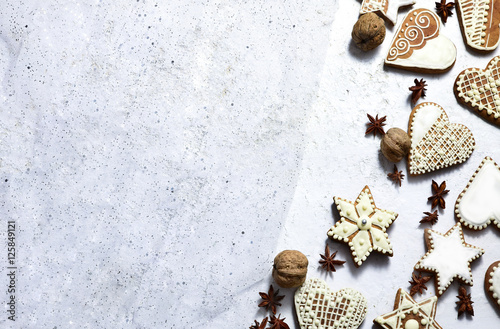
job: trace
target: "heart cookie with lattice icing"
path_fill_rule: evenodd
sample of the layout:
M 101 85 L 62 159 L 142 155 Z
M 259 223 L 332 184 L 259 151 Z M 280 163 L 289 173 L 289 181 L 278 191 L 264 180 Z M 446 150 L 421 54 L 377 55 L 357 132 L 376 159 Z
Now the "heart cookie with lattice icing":
M 485 277 L 485 288 L 488 294 L 494 302 L 496 306 L 500 308 L 500 261 L 497 261 L 490 265 L 486 272 Z
M 457 77 L 455 81 L 454 88 L 455 95 L 458 101 L 471 109 L 486 120 L 500 127 L 500 56 L 495 56 L 488 64 L 485 70 L 474 68 L 469 68 L 461 72 Z
M 438 16 L 430 10 L 421 8 L 410 11 L 405 17 L 401 25 L 395 34 L 388 53 L 385 60 L 386 65 L 419 72 L 439 73 L 449 70 L 455 62 L 456 58 L 456 48 L 452 41 L 440 33 L 440 21 Z
M 489 51 L 493 50 L 498 46 L 500 34 L 499 28 L 500 20 L 500 2 L 493 0 L 456 0 L 455 2 L 463 37 L 467 45 L 475 49 L 483 51 Z
M 371 12 L 379 13 L 381 15 L 385 18 L 389 20 L 392 24 L 396 24 L 399 7 L 407 6 L 415 4 L 416 0 L 363 0 L 360 11 L 360 15 L 362 15 Z
M 408 158 L 408 166 L 410 175 L 417 175 L 422 174 L 461 163 L 467 160 L 470 156 L 475 147 L 475 141 L 471 132 L 466 126 L 454 123 L 450 123 L 447 115 L 441 106 L 435 103 L 429 102 L 419 104 L 414 108 L 410 115 L 408 130 L 411 142 L 411 146 Z
M 342 289 L 336 292 L 332 292 L 325 282 L 319 279 L 309 279 L 296 291 L 294 301 L 299 324 L 301 329 L 318 328 L 345 329 L 355 329 L 359 327 L 365 318 L 367 313 L 367 302 L 365 297 L 356 290 L 349 288 Z
M 460 221 L 465 227 L 476 230 L 481 230 L 485 228 L 492 222 L 500 229 L 500 167 L 489 157 L 485 157 L 471 178 L 466 186 L 457 199 L 455 206 L 455 213 L 456 219 Z

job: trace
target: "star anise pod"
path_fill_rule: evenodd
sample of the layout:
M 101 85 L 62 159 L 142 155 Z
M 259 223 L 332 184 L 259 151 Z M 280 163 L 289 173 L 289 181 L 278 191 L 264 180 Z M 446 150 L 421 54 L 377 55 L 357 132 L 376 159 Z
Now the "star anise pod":
M 367 114 L 367 116 L 370 122 L 366 124 L 369 126 L 366 130 L 365 135 L 373 132 L 374 137 L 377 133 L 379 133 L 384 136 L 385 132 L 383 126 L 385 125 L 384 121 L 386 121 L 386 116 L 382 116 L 379 120 L 378 115 L 378 113 L 374 119 L 371 115 Z
M 272 316 L 271 315 L 270 323 L 272 326 L 268 329 L 290 329 L 290 327 L 283 321 L 287 318 L 280 319 L 281 314 L 279 314 L 278 317 Z
M 471 299 L 471 295 L 467 293 L 466 289 L 464 286 L 460 286 L 459 289 L 459 295 L 456 297 L 460 300 L 459 301 L 455 303 L 458 305 L 458 316 L 459 316 L 465 312 L 466 313 L 472 316 L 474 315 L 474 310 L 472 304 L 474 303 Z
M 410 290 L 410 295 L 412 296 L 416 294 L 417 293 L 422 294 L 424 289 L 427 290 L 427 288 L 425 284 L 433 277 L 431 276 L 422 277 L 422 274 L 420 273 L 416 276 L 414 272 L 412 275 L 412 281 L 408 281 L 412 286 Z
M 387 175 L 393 182 L 399 183 L 400 188 L 401 187 L 401 183 L 404 178 L 404 176 L 406 175 L 402 174 L 402 171 L 398 171 L 397 167 L 398 166 L 394 165 L 394 172 Z
M 341 265 L 345 263 L 345 261 L 337 260 L 334 259 L 337 253 L 337 251 L 330 255 L 330 250 L 328 244 L 327 244 L 325 248 L 325 253 L 324 255 L 320 255 L 322 259 L 318 262 L 321 264 L 322 268 L 328 271 L 331 271 L 336 272 L 335 265 Z
M 276 307 L 282 305 L 282 304 L 278 302 L 280 301 L 285 297 L 284 295 L 280 296 L 278 295 L 279 291 L 279 289 L 275 292 L 274 293 L 274 289 L 272 285 L 271 284 L 269 290 L 267 294 L 263 292 L 259 292 L 260 295 L 263 300 L 258 306 L 261 307 L 265 307 L 267 311 L 268 310 L 271 309 L 272 314 L 276 314 Z
M 433 179 L 432 182 L 432 188 L 434 195 L 433 195 L 427 199 L 432 202 L 432 206 L 431 209 L 436 208 L 434 207 L 438 206 L 443 209 L 445 209 L 445 201 L 443 197 L 443 196 L 449 192 L 449 190 L 445 190 L 446 186 L 446 182 L 444 180 L 438 187 L 438 185 Z
M 427 82 L 422 79 L 420 81 L 417 79 L 414 80 L 415 86 L 408 87 L 411 92 L 412 90 L 412 95 L 411 100 L 412 104 L 416 104 L 416 103 L 420 97 L 425 97 L 426 88 L 424 88 L 428 85 L 425 83 Z
M 447 22 L 447 18 L 452 16 L 452 14 L 453 14 L 451 10 L 454 8 L 455 4 L 456 3 L 452 2 L 446 3 L 446 0 L 441 0 L 441 2 L 435 2 L 436 6 L 436 11 L 437 13 L 441 18 L 444 24 L 445 23 Z
M 266 326 L 268 321 L 268 319 L 267 317 L 263 319 L 261 323 L 260 323 L 256 320 L 254 320 L 255 324 L 249 327 L 249 329 L 265 329 Z
M 420 223 L 429 223 L 432 225 L 433 225 L 437 222 L 438 218 L 438 214 L 436 209 L 433 213 L 429 212 L 424 212 L 424 213 L 426 216 L 421 219 L 423 220 L 420 220 Z

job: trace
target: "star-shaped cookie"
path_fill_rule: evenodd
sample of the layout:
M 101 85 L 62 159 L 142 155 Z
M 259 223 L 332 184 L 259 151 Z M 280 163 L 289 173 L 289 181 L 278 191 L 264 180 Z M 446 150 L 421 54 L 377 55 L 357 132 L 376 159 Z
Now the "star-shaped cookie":
M 373 320 L 376 323 L 386 329 L 443 329 L 435 320 L 437 299 L 436 295 L 417 303 L 411 296 L 402 289 L 397 292 L 393 311 L 380 316 Z
M 384 210 L 376 207 L 369 187 L 365 186 L 357 198 L 355 202 L 350 201 L 336 197 L 334 197 L 334 201 L 337 206 L 341 219 L 329 230 L 327 234 L 330 238 L 348 243 L 350 247 L 352 255 L 355 265 L 359 267 L 367 258 L 373 250 L 392 256 L 393 255 L 392 246 L 389 240 L 386 230 L 399 215 L 395 212 Z
M 470 263 L 479 257 L 484 254 L 484 250 L 478 247 L 465 243 L 461 224 L 457 223 L 449 231 L 444 234 L 438 232 L 427 228 L 424 233 L 428 251 L 417 263 L 413 269 L 420 271 L 432 272 L 436 274 L 435 279 L 436 295 L 440 296 L 443 294 L 455 278 L 469 285 L 473 285 Z
M 360 11 L 360 15 L 372 12 L 380 13 L 384 17 L 390 21 L 393 25 L 396 24 L 399 7 L 407 6 L 415 4 L 416 0 L 363 0 Z

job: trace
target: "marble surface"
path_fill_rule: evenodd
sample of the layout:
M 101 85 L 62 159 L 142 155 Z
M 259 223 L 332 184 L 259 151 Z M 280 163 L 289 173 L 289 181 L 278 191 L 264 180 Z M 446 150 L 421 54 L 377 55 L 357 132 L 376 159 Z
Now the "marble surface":
M 299 249 L 310 259 L 308 276 L 322 278 L 335 290 L 345 287 L 356 288 L 368 298 L 368 316 L 360 328 L 372 328 L 374 317 L 391 310 L 397 288 L 408 288 L 413 266 L 424 253 L 422 213 L 431 209 L 427 201 L 432 180 L 448 182 L 447 207 L 433 228 L 444 233 L 455 223 L 452 205 L 485 155 L 500 161 L 500 129 L 490 125 L 457 103 L 451 88 L 456 75 L 467 66 L 484 67 L 499 50 L 484 55 L 471 52 L 464 46 L 455 13 L 441 30 L 457 45 L 457 63 L 447 74 L 421 75 L 384 67 L 383 59 L 396 28 L 388 26 L 385 42 L 373 52 L 363 53 L 353 46 L 349 32 L 357 19 L 360 1 L 178 1 L 28 1 L 7 0 L 0 11 L 0 178 L 2 222 L 17 221 L 17 318 L 15 323 L 0 315 L 1 328 L 193 328 L 248 327 L 265 316 L 258 293 L 272 285 L 271 268 L 274 256 L 283 249 Z M 477 147 L 467 163 L 416 178 L 405 179 L 400 189 L 385 177 L 393 168 L 379 153 L 379 137 L 364 136 L 367 113 L 387 116 L 387 127 L 406 128 L 411 107 L 408 88 L 416 77 L 426 79 L 429 86 L 425 100 L 437 102 L 446 110 L 452 122 L 465 123 L 475 135 Z M 394 249 L 394 258 L 373 254 L 360 269 L 354 266 L 347 246 L 328 240 L 328 244 L 346 263 L 331 275 L 322 271 L 317 262 L 325 247 L 326 233 L 337 218 L 331 202 L 334 195 L 353 200 L 366 184 L 371 187 L 377 206 L 400 213 L 389 232 Z M 458 319 L 455 305 L 458 283 L 454 283 L 438 302 L 437 321 L 445 328 L 465 327 L 490 328 L 498 325 L 500 317 L 484 293 L 483 280 L 487 266 L 500 258 L 500 231 L 492 227 L 478 233 L 466 232 L 466 241 L 487 250 L 473 265 L 474 286 L 470 288 L 477 315 Z M 292 305 L 294 289 L 280 289 L 286 296 L 279 310 L 293 329 L 298 327 Z M 415 7 L 434 7 L 434 1 L 418 0 Z M 418 300 L 435 295 L 432 285 Z M 399 21 L 408 9 L 400 10 Z M 5 242 L 6 228 L 0 235 Z

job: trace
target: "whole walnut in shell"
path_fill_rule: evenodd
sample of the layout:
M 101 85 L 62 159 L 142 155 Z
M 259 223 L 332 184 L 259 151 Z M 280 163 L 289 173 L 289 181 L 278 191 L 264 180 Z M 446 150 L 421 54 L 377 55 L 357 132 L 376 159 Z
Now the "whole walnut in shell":
M 306 256 L 300 252 L 295 250 L 284 250 L 277 255 L 274 260 L 272 275 L 273 278 L 278 285 L 284 288 L 298 287 L 305 281 L 307 273 L 308 260 Z
M 385 24 L 384 20 L 374 13 L 368 13 L 361 16 L 355 24 L 352 31 L 351 35 L 357 47 L 364 51 L 368 51 L 373 49 L 380 45 L 384 41 L 386 32 Z
M 411 141 L 407 133 L 403 130 L 399 128 L 390 128 L 383 137 L 380 144 L 381 150 L 383 154 L 389 161 L 394 162 L 398 162 L 407 155 L 410 149 L 411 145 Z

